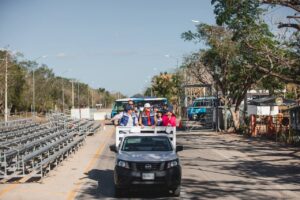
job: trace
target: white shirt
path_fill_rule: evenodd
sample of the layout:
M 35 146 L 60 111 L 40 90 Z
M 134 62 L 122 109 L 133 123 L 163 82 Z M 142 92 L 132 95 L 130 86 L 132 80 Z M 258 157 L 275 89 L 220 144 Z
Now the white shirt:
M 132 127 L 133 125 L 133 119 L 132 115 L 128 115 L 128 120 L 127 127 Z

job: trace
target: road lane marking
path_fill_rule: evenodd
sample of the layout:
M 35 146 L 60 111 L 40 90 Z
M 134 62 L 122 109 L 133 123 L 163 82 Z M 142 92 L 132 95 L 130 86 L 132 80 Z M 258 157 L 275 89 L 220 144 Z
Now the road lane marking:
M 110 133 L 106 136 L 104 140 L 98 148 L 95 154 L 92 158 L 89 163 L 85 169 L 84 174 L 88 173 L 94 166 L 97 160 L 102 154 L 106 146 L 108 141 L 111 137 L 114 132 L 113 129 L 112 129 Z M 85 181 L 78 181 L 74 184 L 76 185 L 69 193 L 67 197 L 67 200 L 74 200 L 76 197 L 77 193 L 80 189 L 82 185 Z

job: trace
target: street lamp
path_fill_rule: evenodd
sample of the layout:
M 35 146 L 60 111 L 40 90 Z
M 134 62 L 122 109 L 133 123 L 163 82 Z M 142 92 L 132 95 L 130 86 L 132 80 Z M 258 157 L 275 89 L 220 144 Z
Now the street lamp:
M 5 59 L 2 59 L 0 60 L 5 61 L 5 112 L 4 110 L 5 124 L 6 124 L 8 120 L 8 52 L 6 49 L 6 54 Z
M 80 84 L 78 80 L 77 82 L 77 87 L 78 85 L 77 92 L 78 106 L 79 110 L 80 108 L 80 93 L 79 95 L 80 88 Z
M 75 103 L 74 98 L 74 79 L 72 79 L 72 108 L 73 110 L 75 108 L 74 101 Z
M 8 120 L 8 50 L 4 50 L 6 51 L 6 54 L 5 59 L 0 59 L 4 61 L 5 61 L 5 109 L 4 113 L 5 123 L 5 126 Z

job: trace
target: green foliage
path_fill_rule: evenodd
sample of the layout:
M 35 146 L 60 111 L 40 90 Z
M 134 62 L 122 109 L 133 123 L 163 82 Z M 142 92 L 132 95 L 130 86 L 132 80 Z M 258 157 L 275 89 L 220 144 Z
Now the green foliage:
M 233 38 L 241 38 L 252 33 L 254 31 L 261 32 L 259 33 L 271 35 L 267 25 L 260 19 L 261 15 L 264 11 L 260 6 L 260 2 L 257 0 L 212 0 L 212 5 L 214 5 L 214 12 L 216 16 L 216 22 L 218 26 L 226 25 L 230 29 L 234 31 Z
M 55 76 L 54 71 L 44 64 L 40 66 L 35 61 L 18 61 L 18 55 L 14 57 L 8 53 L 8 106 L 11 112 L 31 111 L 33 108 L 33 88 L 35 93 L 35 110 L 38 112 L 45 112 L 56 109 L 60 110 L 65 109 L 70 109 L 72 106 L 72 80 L 66 78 Z M 74 82 L 74 101 L 75 107 L 80 106 L 84 107 L 91 106 L 100 103 L 105 106 L 110 106 L 116 98 L 116 96 L 107 91 L 103 88 L 93 89 L 86 84 L 78 82 Z M 0 51 L 0 108 L 0 113 L 4 113 L 5 75 L 5 63 L 6 51 Z M 79 88 L 79 99 L 78 96 L 78 86 Z
M 273 74 L 281 73 L 286 69 L 281 62 L 277 62 L 288 54 L 286 50 L 279 48 L 279 44 L 274 38 L 267 26 L 261 19 L 261 14 L 263 11 L 259 6 L 258 0 L 248 0 L 250 1 L 240 0 L 235 1 L 229 0 L 213 0 L 212 3 L 215 7 L 214 11 L 216 15 L 216 19 L 218 26 L 203 24 L 198 25 L 196 33 L 189 31 L 182 34 L 182 38 L 188 41 L 192 40 L 198 42 L 204 42 L 207 47 L 199 52 L 200 58 L 194 62 L 202 63 L 197 66 L 204 68 L 209 75 L 213 78 L 213 82 L 217 90 L 222 92 L 222 99 L 227 107 L 228 106 L 235 109 L 230 109 L 234 120 L 234 125 L 237 131 L 239 128 L 239 108 L 248 90 L 260 84 L 273 90 L 282 88 L 282 85 L 277 78 L 273 79 Z
M 168 98 L 169 101 L 177 103 L 175 102 L 177 101 L 179 95 L 181 83 L 181 76 L 177 73 L 172 74 L 165 72 L 164 73 L 160 73 L 160 75 L 154 76 L 152 80 L 152 88 L 154 95 L 155 96 L 159 97 L 163 97 Z
M 216 15 L 216 20 L 218 25 L 223 25 L 229 28 L 233 33 L 232 39 L 240 42 L 244 48 L 240 49 L 246 54 L 249 54 L 248 58 L 255 58 L 257 65 L 262 63 L 258 70 L 263 73 L 267 73 L 286 82 L 300 84 L 300 55 L 299 57 L 300 42 L 299 31 L 294 32 L 290 39 L 281 44 L 273 38 L 273 34 L 269 31 L 268 26 L 263 20 L 262 15 L 265 11 L 261 6 L 262 1 L 256 0 L 212 0 L 212 3 L 215 7 L 214 12 Z M 276 4 L 290 5 L 279 1 L 267 1 Z M 278 65 L 275 67 L 271 66 L 273 65 Z M 262 58 L 259 60 L 256 58 Z M 265 66 L 269 64 L 269 67 Z
M 296 99 L 296 96 L 294 92 L 287 92 L 286 94 L 286 98 L 289 99 Z

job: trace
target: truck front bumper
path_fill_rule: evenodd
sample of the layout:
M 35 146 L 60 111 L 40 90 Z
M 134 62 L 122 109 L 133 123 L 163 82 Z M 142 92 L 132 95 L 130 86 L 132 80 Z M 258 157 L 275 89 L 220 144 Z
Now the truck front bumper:
M 116 187 L 121 188 L 126 188 L 142 186 L 163 186 L 168 188 L 171 189 L 177 188 L 181 183 L 181 168 L 180 166 L 176 166 L 165 170 L 157 171 L 135 171 L 117 166 L 115 167 L 114 176 L 114 180 Z M 143 173 L 149 173 L 154 174 L 154 178 L 151 180 L 144 180 L 143 177 Z

